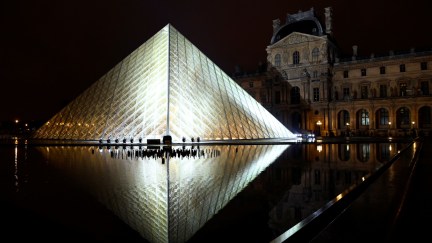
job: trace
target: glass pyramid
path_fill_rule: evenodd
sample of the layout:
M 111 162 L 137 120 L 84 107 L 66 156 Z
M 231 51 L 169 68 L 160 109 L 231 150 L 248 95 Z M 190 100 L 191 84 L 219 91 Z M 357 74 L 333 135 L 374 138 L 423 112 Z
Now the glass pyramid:
M 295 138 L 295 136 L 263 107 L 172 26 L 168 24 L 151 38 L 125 58 L 84 92 L 55 115 L 35 133 L 34 138 L 41 139 L 79 140 L 132 139 L 159 139 L 166 135 L 170 135 L 174 143 L 183 139 L 199 138 L 203 141 L 281 138 Z

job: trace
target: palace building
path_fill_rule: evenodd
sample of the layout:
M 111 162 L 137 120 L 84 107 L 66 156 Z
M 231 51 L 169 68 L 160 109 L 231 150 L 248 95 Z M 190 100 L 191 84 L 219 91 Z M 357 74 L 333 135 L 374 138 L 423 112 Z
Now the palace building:
M 236 73 L 233 78 L 252 96 L 266 108 L 291 131 L 301 131 L 308 130 L 322 136 L 343 136 L 348 135 L 371 136 L 407 136 L 416 133 L 427 134 L 431 133 L 432 107 L 432 97 L 430 89 L 432 78 L 432 49 L 424 50 L 411 49 L 405 52 L 396 52 L 391 50 L 385 55 L 371 55 L 367 57 L 357 56 L 357 46 L 353 46 L 351 57 L 344 56 L 337 44 L 332 32 L 332 7 L 324 8 L 324 22 L 318 18 L 313 8 L 307 11 L 288 15 L 283 25 L 279 19 L 273 20 L 273 33 L 270 44 L 267 48 L 267 66 L 264 71 L 251 74 Z

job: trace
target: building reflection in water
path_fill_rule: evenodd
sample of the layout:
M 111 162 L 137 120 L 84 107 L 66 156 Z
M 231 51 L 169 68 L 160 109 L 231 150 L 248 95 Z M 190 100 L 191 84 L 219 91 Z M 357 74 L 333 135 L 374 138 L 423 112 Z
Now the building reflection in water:
M 262 229 L 266 233 L 253 232 L 249 234 L 265 234 L 266 240 L 270 241 L 318 209 L 354 184 L 361 183 L 365 177 L 379 168 L 393 157 L 404 145 L 393 143 L 322 144 L 307 144 L 275 145 L 230 145 L 191 147 L 159 147 L 151 148 L 132 146 L 124 147 L 58 146 L 40 148 L 50 164 L 70 173 L 71 178 L 75 178 L 101 202 L 132 228 L 141 234 L 143 238 L 151 242 L 198 242 L 206 237 L 222 237 L 223 232 L 202 231 L 215 215 L 224 213 L 224 208 L 231 201 L 252 198 L 247 196 L 235 197 L 240 193 L 251 193 L 263 196 L 269 206 L 266 212 L 268 229 Z M 241 208 L 229 212 L 241 211 Z M 244 233 L 239 239 L 245 239 Z M 216 222 L 218 226 L 224 222 Z
M 271 177 L 275 177 L 272 171 L 279 174 L 286 176 L 288 180 L 292 182 L 282 198 L 273 208 L 270 213 L 269 223 L 275 235 L 278 236 L 304 219 L 325 205 L 328 201 L 333 199 L 339 194 L 347 190 L 354 185 L 363 182 L 366 177 L 377 170 L 396 155 L 398 149 L 401 149 L 406 145 L 393 143 L 349 143 L 345 144 L 312 144 L 304 146 L 300 146 L 294 145 L 284 152 L 282 157 L 273 164 L 280 163 L 275 169 L 272 165 L 266 172 Z

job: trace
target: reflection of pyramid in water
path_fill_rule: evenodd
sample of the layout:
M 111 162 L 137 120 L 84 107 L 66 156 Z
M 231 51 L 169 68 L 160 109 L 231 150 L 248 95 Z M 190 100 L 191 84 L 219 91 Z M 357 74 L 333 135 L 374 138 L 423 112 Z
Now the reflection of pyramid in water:
M 290 145 L 286 144 L 278 145 L 217 145 L 198 148 L 201 152 L 198 156 L 174 157 L 168 157 L 165 164 L 161 163 L 161 159 L 150 156 L 136 157 L 137 148 L 124 147 L 105 149 L 101 147 L 100 152 L 90 153 L 93 147 L 87 146 L 53 146 L 48 149 L 41 147 L 40 149 L 50 165 L 69 175 L 67 182 L 79 182 L 86 191 L 96 196 L 99 201 L 148 241 L 152 243 L 178 243 L 186 242 L 233 199 L 283 153 Z M 213 156 L 215 151 L 219 151 L 218 156 Z M 181 148 L 173 146 L 174 151 Z
M 171 25 L 167 25 L 103 76 L 78 97 L 65 107 L 36 132 L 34 137 L 41 139 L 67 139 L 88 140 L 111 139 L 137 139 L 160 138 L 165 135 L 171 135 L 174 142 L 179 142 L 183 136 L 188 139 L 198 137 L 204 140 L 222 140 L 280 138 L 294 138 L 293 134 L 203 54 Z

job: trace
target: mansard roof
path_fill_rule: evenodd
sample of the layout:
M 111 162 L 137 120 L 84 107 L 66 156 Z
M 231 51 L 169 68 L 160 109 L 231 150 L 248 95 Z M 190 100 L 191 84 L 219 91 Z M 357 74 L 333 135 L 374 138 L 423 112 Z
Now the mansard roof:
M 277 30 L 274 31 L 271 41 L 271 45 L 275 43 L 294 32 L 298 32 L 312 35 L 316 35 L 320 36 L 324 34 L 322 25 L 316 16 L 313 7 L 311 9 L 305 12 L 300 12 L 296 14 L 288 14 L 287 16 L 285 25 L 280 26 Z

